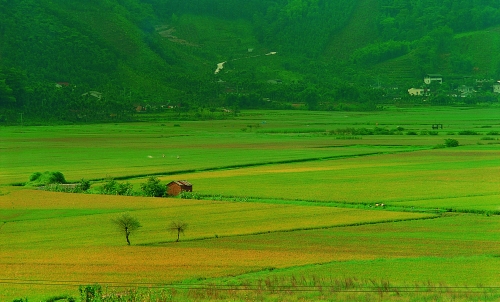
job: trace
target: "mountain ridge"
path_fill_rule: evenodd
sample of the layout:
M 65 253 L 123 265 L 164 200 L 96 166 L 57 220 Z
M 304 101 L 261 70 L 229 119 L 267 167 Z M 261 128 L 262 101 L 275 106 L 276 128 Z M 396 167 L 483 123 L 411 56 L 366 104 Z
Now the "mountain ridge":
M 368 85 L 399 85 L 403 88 L 419 83 L 425 73 L 440 73 L 490 78 L 500 77 L 500 3 L 484 0 L 473 7 L 466 1 L 456 1 L 453 5 L 431 0 L 425 0 L 402 3 L 395 0 L 341 0 L 334 2 L 323 0 L 254 0 L 229 2 L 201 0 L 186 2 L 178 0 L 113 0 L 76 3 L 59 0 L 15 2 L 0 0 L 0 107 L 3 113 L 22 109 L 27 114 L 34 114 L 40 110 L 53 110 L 64 99 L 75 99 L 89 90 L 102 91 L 106 102 L 123 106 L 119 111 L 125 111 L 134 104 L 173 103 L 183 107 L 280 107 L 287 103 L 300 102 L 307 95 L 309 106 L 326 101 L 364 103 L 371 92 L 362 90 Z M 76 92 L 52 91 L 56 82 L 70 83 Z M 346 94 L 344 90 L 354 83 L 360 92 Z M 227 62 L 222 72 L 214 73 L 220 62 Z M 278 53 L 272 59 L 261 56 L 270 52 Z M 245 57 L 256 57 L 251 60 L 234 60 Z M 261 102 L 265 98 L 274 102 Z

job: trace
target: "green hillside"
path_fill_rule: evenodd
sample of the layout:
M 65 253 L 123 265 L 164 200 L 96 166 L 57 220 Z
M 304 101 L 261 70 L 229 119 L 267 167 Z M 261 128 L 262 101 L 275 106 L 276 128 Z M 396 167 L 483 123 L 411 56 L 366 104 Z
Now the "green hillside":
M 424 73 L 437 73 L 492 78 L 500 78 L 500 28 L 500 2 L 482 0 L 472 6 L 467 0 L 447 3 L 431 0 L 406 2 L 387 0 L 328 1 L 324 0 L 248 0 L 222 1 L 194 0 L 189 2 L 178 0 L 116 0 L 79 2 L 30 0 L 19 2 L 0 0 L 0 123 L 19 123 L 19 113 L 42 121 L 61 120 L 80 122 L 101 120 L 130 119 L 137 108 L 180 108 L 184 111 L 199 108 L 287 108 L 296 103 L 305 103 L 308 109 L 345 108 L 345 104 L 358 109 L 371 109 L 383 94 L 365 89 L 369 84 L 402 85 L 420 80 Z M 89 97 L 89 91 L 99 92 L 99 97 Z M 223 68 L 216 71 L 220 62 Z

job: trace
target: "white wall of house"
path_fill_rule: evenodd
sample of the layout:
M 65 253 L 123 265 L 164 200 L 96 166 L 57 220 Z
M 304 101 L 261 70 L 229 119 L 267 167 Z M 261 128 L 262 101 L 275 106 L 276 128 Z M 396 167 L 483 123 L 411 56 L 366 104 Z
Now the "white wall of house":
M 434 77 L 426 76 L 428 77 L 424 77 L 424 83 L 429 85 L 430 84 L 433 82 L 439 82 L 441 85 L 443 81 L 442 78 L 443 77 Z
M 493 92 L 496 93 L 500 93 L 500 81 L 497 81 L 493 86 Z
M 424 95 L 425 90 L 424 89 L 416 88 L 412 88 L 408 89 L 408 91 L 409 95 L 416 96 L 420 96 Z

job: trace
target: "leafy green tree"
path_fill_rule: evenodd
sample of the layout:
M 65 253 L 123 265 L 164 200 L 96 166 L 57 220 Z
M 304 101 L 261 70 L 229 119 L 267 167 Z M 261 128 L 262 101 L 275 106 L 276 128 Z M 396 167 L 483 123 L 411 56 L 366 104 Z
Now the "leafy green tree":
M 316 110 L 318 106 L 320 96 L 318 90 L 314 87 L 308 87 L 303 91 L 301 92 L 300 96 L 305 103 L 307 104 L 307 108 L 310 110 Z
M 122 231 L 125 236 L 128 245 L 130 245 L 131 244 L 129 239 L 130 235 L 141 227 L 142 227 L 138 220 L 134 217 L 133 217 L 128 214 L 124 214 L 111 221 L 116 225 L 116 226 L 121 233 Z
M 46 171 L 42 173 L 40 172 L 36 172 L 31 175 L 30 174 L 29 183 L 31 185 L 37 185 L 35 186 L 54 184 L 65 184 L 66 182 L 64 175 L 61 172 L 57 171 L 54 172 Z
M 118 182 L 113 179 L 109 179 L 106 183 L 101 186 L 100 191 L 101 194 L 110 195 L 121 195 L 130 196 L 134 194 L 133 189 L 133 185 L 127 182 L 123 183 Z
M 86 180 L 82 178 L 78 185 L 78 186 L 81 191 L 85 191 L 89 190 L 91 185 L 89 180 Z
M 99 285 L 88 285 L 84 286 L 80 286 L 79 289 L 80 294 L 81 298 L 81 301 L 85 302 L 89 302 L 100 301 L 102 297 L 102 287 Z
M 166 190 L 165 186 L 162 185 L 160 181 L 157 177 L 152 176 L 148 178 L 146 182 L 141 184 L 141 188 L 145 196 L 152 197 L 161 197 L 165 195 Z
M 454 139 L 446 139 L 445 142 L 445 146 L 448 147 L 458 147 L 459 145 L 459 144 L 458 140 Z

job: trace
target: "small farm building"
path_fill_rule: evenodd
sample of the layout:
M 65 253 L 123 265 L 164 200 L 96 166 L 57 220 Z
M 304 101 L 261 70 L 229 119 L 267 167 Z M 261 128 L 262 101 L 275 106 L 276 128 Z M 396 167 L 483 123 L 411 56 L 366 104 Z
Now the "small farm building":
M 500 81 L 498 81 L 494 83 L 493 86 L 493 92 L 496 93 L 500 93 Z
M 430 84 L 433 82 L 437 82 L 441 84 L 442 84 L 443 80 L 443 76 L 440 74 L 427 74 L 424 78 L 424 83 L 429 85 Z
M 426 95 L 429 90 L 430 89 L 413 88 L 409 88 L 408 91 L 409 95 L 416 96 L 421 96 Z
M 174 196 L 178 195 L 183 192 L 192 192 L 192 184 L 187 181 L 183 180 L 179 180 L 177 181 L 173 181 L 169 183 L 166 185 L 167 189 L 167 194 L 170 196 Z

